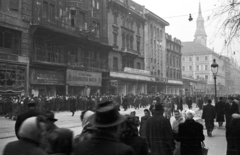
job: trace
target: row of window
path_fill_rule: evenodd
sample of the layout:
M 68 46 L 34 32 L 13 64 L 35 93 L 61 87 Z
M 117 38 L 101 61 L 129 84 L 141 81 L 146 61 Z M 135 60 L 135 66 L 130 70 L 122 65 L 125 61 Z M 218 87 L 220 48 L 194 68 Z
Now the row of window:
M 9 2 L 9 9 L 12 11 L 19 11 L 20 1 L 21 0 L 4 0 L 8 2 Z M 0 0 L 0 6 L 2 6 L 2 3 L 4 3 Z
M 9 29 L 2 27 L 0 27 L 0 47 L 2 50 L 0 51 L 5 51 L 9 53 L 16 54 L 20 54 L 21 42 L 21 32 Z
M 181 71 L 179 70 L 173 69 L 169 68 L 171 69 L 167 69 L 167 77 L 173 79 L 177 79 L 177 80 L 181 79 Z
M 180 57 L 171 55 L 169 56 L 168 54 L 167 59 L 167 65 L 170 66 L 175 67 L 179 67 L 180 69 L 181 63 Z
M 123 60 L 122 65 L 123 69 L 122 67 L 123 70 L 125 66 L 126 67 L 134 68 L 133 61 L 131 60 Z M 118 66 L 119 64 L 118 57 L 113 57 L 113 70 L 118 71 L 119 70 Z M 138 62 L 136 64 L 136 69 L 141 69 L 141 64 L 142 63 Z
M 208 71 L 209 68 L 208 65 L 196 65 L 196 71 Z M 182 70 L 185 71 L 193 71 L 193 66 L 191 65 L 189 65 L 188 68 L 186 66 L 182 66 Z
M 182 61 L 185 62 L 189 61 L 189 62 L 193 61 L 192 57 L 191 56 L 189 57 L 182 57 Z M 200 57 L 198 56 L 196 57 L 195 58 L 196 61 L 200 61 Z M 208 61 L 208 56 L 205 56 L 203 60 Z
M 150 32 L 151 38 L 153 38 L 159 41 L 162 41 L 163 33 L 162 29 L 160 28 L 158 28 L 155 26 L 150 25 Z
M 66 63 L 71 65 L 90 68 L 103 69 L 107 69 L 108 63 L 106 56 L 101 54 L 98 52 L 89 50 L 76 46 L 69 45 L 66 43 L 56 41 L 52 41 L 42 38 L 36 38 L 38 37 L 34 38 L 34 49 L 35 55 L 34 59 L 36 60 L 54 63 L 62 64 L 66 64 Z
M 197 75 L 196 77 L 198 80 L 203 79 L 206 81 L 208 81 L 209 77 L 208 75 Z

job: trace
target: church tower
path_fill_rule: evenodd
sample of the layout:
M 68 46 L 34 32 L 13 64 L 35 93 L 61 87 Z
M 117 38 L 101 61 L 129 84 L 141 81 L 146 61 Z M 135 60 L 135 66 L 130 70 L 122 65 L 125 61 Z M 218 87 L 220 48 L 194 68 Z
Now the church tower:
M 196 23 L 197 24 L 196 31 L 194 37 L 195 37 L 194 42 L 199 43 L 205 46 L 207 46 L 207 35 L 205 31 L 204 24 L 204 20 L 202 16 L 201 5 L 199 2 L 199 8 L 198 15 Z

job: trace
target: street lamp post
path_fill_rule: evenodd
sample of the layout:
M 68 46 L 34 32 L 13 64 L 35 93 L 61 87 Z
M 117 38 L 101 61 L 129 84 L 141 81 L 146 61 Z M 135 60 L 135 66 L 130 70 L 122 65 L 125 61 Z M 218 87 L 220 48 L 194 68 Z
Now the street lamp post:
M 217 64 L 215 59 L 213 59 L 213 63 L 211 64 L 211 68 L 213 75 L 214 79 L 215 93 L 215 105 L 217 101 L 217 93 L 216 82 L 218 70 L 218 64 Z

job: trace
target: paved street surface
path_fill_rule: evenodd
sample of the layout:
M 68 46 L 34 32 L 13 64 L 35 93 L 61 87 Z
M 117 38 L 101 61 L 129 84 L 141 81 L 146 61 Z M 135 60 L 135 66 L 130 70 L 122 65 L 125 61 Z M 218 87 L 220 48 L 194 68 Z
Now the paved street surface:
M 213 137 L 207 137 L 206 129 L 205 131 L 204 129 L 205 139 L 205 144 L 208 148 L 209 146 L 209 151 L 208 155 L 225 155 L 226 153 L 226 147 L 227 145 L 225 135 L 225 130 L 223 129 L 218 129 L 216 128 L 213 132 Z M 57 113 L 56 112 L 55 117 L 59 120 L 55 123 L 60 127 L 70 128 L 74 133 L 74 135 L 76 135 L 80 133 L 82 129 L 81 125 L 80 116 L 81 111 L 79 111 L 74 114 L 76 115 L 72 117 L 70 112 L 63 112 Z M 2 117 L 0 117 L 1 126 L 0 127 L 0 154 L 2 154 L 3 149 L 5 145 L 9 142 L 16 140 L 15 134 L 14 131 L 14 127 L 15 121 L 9 120 Z M 140 110 L 136 110 L 136 113 L 139 117 L 143 116 L 143 108 L 138 109 Z M 131 108 L 126 111 L 121 110 L 122 115 L 123 114 L 128 114 L 133 110 L 135 109 Z M 196 111 L 196 119 L 200 117 L 201 116 L 201 112 L 197 111 L 197 108 L 192 108 Z M 172 116 L 171 121 L 175 120 Z M 184 105 L 184 108 L 186 108 L 186 105 Z M 192 106 L 195 107 L 195 105 Z

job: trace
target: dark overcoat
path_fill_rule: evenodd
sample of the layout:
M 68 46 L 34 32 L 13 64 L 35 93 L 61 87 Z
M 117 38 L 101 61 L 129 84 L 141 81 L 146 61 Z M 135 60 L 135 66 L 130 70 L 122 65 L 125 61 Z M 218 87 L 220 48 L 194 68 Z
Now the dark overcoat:
M 77 102 L 76 98 L 70 98 L 70 102 L 69 100 L 70 106 L 70 110 L 71 112 L 75 112 L 76 110 L 76 102 Z
M 212 131 L 214 128 L 214 120 L 216 115 L 215 108 L 213 105 L 209 104 L 207 104 L 207 105 L 203 107 L 202 119 L 206 119 L 205 120 L 206 129 L 209 131 Z
M 229 125 L 227 128 L 226 132 L 227 144 L 227 155 L 240 155 L 240 131 L 239 133 L 240 129 L 240 119 L 234 119 Z
M 146 130 L 147 120 L 151 118 L 151 116 L 145 116 L 141 117 L 140 129 L 139 132 L 141 137 L 146 137 Z
M 236 113 L 240 113 L 238 111 L 238 106 L 234 101 L 230 107 L 230 104 L 228 103 L 225 104 L 225 109 L 226 121 L 226 125 L 227 127 L 230 123 L 232 119 L 232 114 Z
M 91 139 L 77 143 L 74 148 L 73 155 L 134 155 L 134 149 L 129 146 L 123 143 L 119 140 L 113 136 L 106 134 L 99 134 L 101 133 L 97 134 Z
M 15 154 L 24 155 L 47 155 L 47 153 L 46 153 L 41 149 L 40 148 L 37 143 L 31 141 L 26 139 L 22 139 L 20 140 L 14 141 L 7 144 L 4 149 L 3 151 L 3 155 L 17 155 Z
M 177 136 L 176 139 L 179 142 L 181 142 L 180 150 L 182 155 L 202 155 L 202 151 L 201 142 L 204 141 L 205 138 L 203 132 L 203 126 L 199 123 L 192 119 L 188 120 L 187 120 L 179 125 L 179 131 Z
M 216 122 L 224 122 L 225 121 L 224 117 L 225 105 L 226 103 L 224 101 L 220 101 L 216 103 L 218 104 L 215 105 L 216 113 Z
M 151 151 L 151 155 L 171 155 L 173 150 L 174 150 L 174 143 L 173 134 L 169 120 L 156 112 L 154 112 L 154 116 L 153 116 L 147 121 L 146 134 L 147 141 L 148 147 Z
M 183 108 L 183 101 L 182 97 L 179 97 L 178 101 L 179 99 L 177 106 L 177 110 L 181 110 L 182 112 Z
M 132 137 L 129 137 L 121 139 L 121 141 L 130 146 L 134 149 L 135 155 L 148 155 L 148 149 L 146 139 L 142 137 L 136 136 Z
M 15 125 L 15 133 L 18 139 L 19 139 L 18 132 L 22 123 L 28 118 L 35 116 L 41 115 L 40 114 L 40 113 L 33 109 L 30 109 L 30 110 L 26 112 L 19 115 L 18 115 Z

